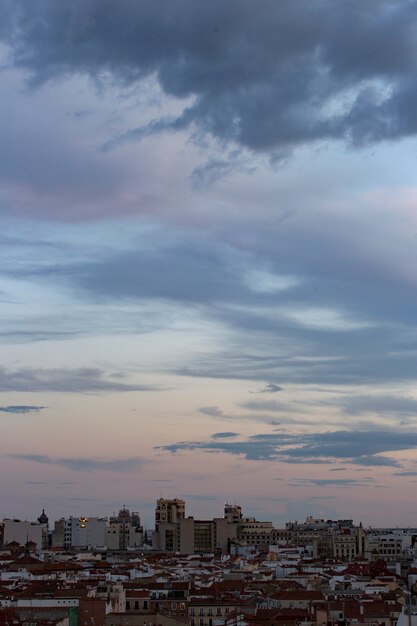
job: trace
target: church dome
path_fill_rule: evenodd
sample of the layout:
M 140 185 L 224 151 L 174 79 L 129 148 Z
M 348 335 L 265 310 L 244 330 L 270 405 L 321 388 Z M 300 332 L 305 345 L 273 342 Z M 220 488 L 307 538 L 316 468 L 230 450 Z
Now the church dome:
M 48 524 L 49 521 L 44 509 L 42 509 L 42 514 L 39 516 L 38 521 L 41 524 Z

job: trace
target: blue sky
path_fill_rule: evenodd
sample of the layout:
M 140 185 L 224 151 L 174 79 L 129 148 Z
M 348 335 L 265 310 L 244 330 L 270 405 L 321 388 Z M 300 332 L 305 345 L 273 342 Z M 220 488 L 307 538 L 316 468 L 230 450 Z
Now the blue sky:
M 124 503 L 140 511 L 151 526 L 154 502 L 159 495 L 186 497 L 190 514 L 220 516 L 224 500 L 238 501 L 248 512 L 277 522 L 311 515 L 352 517 L 367 524 L 414 524 L 415 508 L 410 494 L 417 479 L 416 302 L 417 228 L 416 5 L 415 1 L 276 1 L 235 0 L 221 2 L 102 0 L 75 2 L 1 0 L 0 145 L 0 357 L 0 516 L 34 517 L 44 506 L 52 517 L 71 514 L 109 514 Z

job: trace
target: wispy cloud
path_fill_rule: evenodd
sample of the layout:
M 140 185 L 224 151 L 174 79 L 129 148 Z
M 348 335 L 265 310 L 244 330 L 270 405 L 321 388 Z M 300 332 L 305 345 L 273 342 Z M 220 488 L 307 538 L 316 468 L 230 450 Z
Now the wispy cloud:
M 296 410 L 293 406 L 288 403 L 284 402 L 279 402 L 272 400 L 251 400 L 253 401 L 246 402 L 241 405 L 244 408 L 255 411 L 268 411 L 276 413 L 282 413 L 295 412 Z
M 340 406 L 345 414 L 357 416 L 367 413 L 392 416 L 417 417 L 417 399 L 409 396 L 382 394 L 365 395 L 361 394 L 357 395 L 342 396 L 342 397 L 334 400 L 334 403 Z
M 212 436 L 212 438 L 216 440 L 219 439 L 225 439 L 234 438 L 239 436 L 239 433 L 228 431 L 226 432 L 222 432 L 214 433 Z
M 45 455 L 33 454 L 9 454 L 8 457 L 13 459 L 46 465 L 55 465 L 63 467 L 67 469 L 83 472 L 108 471 L 127 473 L 136 470 L 143 465 L 143 459 L 139 458 L 114 459 L 84 458 L 71 457 L 65 458 L 56 458 Z
M 155 391 L 156 387 L 145 385 L 128 383 L 123 381 L 123 377 L 111 378 L 109 373 L 97 368 L 59 369 L 24 368 L 13 370 L 0 369 L 0 387 L 2 391 L 37 392 L 91 393 L 108 392 L 149 391 Z
M 397 472 L 396 473 L 395 475 L 400 476 L 417 476 L 417 471 L 411 470 L 407 471 Z
M 222 410 L 217 406 L 208 406 L 206 407 L 201 407 L 199 410 L 200 413 L 211 417 L 224 417 L 224 414 Z
M 249 391 L 249 393 L 257 394 L 272 393 L 276 393 L 282 391 L 283 391 L 283 387 L 280 386 L 274 383 L 269 383 L 262 387 L 261 387 L 254 391 Z
M 38 412 L 48 407 L 43 406 L 24 405 L 11 405 L 5 406 L 0 407 L 0 412 L 15 414 L 24 414 L 32 412 Z
M 300 478 L 293 482 L 292 485 L 302 487 L 307 486 L 328 487 L 326 486 L 349 487 L 367 487 L 372 482 L 372 478 L 356 479 L 314 479 L 306 478 L 304 479 Z

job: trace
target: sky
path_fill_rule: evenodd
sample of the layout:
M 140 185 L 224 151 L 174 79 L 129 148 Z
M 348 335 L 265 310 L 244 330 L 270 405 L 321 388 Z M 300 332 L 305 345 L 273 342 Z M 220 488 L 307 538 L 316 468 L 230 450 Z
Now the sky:
M 110 515 L 124 504 L 140 513 L 150 529 L 157 497 L 183 497 L 189 514 L 198 518 L 222 516 L 225 501 L 241 504 L 245 514 L 280 525 L 307 517 L 348 518 L 372 526 L 416 525 L 417 439 L 417 2 L 413 0 L 152 0 L 0 0 L 0 517 L 36 518 L 44 507 L 51 520 L 70 515 Z

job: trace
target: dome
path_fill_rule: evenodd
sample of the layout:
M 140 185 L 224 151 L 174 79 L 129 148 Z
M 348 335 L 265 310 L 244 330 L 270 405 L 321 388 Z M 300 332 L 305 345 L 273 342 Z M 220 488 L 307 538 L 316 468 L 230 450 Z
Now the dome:
M 48 524 L 49 521 L 44 509 L 42 509 L 42 514 L 39 516 L 38 521 L 41 524 Z
M 123 508 L 119 510 L 118 518 L 121 519 L 129 519 L 130 517 L 130 511 L 124 506 Z

